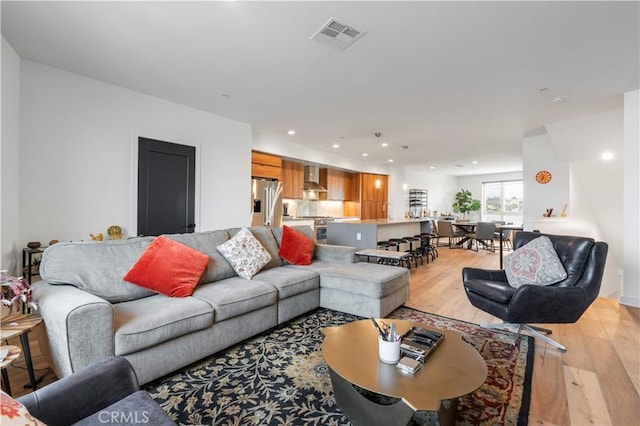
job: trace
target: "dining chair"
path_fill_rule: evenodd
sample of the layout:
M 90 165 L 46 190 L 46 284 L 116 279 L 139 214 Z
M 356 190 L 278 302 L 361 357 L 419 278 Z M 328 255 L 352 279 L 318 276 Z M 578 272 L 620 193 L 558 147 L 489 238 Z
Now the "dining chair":
M 496 224 L 493 222 L 478 222 L 474 233 L 466 234 L 472 241 L 471 246 L 475 241 L 476 251 L 479 251 L 479 246 L 482 245 L 484 249 L 487 249 L 495 253 L 494 235 L 496 228 Z
M 451 221 L 438 221 L 437 225 L 439 238 L 437 239 L 444 238 L 448 238 L 448 244 L 449 248 L 453 248 L 453 244 L 461 238 L 465 236 L 464 232 L 458 230 L 454 230 Z
M 494 240 L 497 239 L 502 241 L 502 248 L 508 250 L 513 250 L 512 239 L 513 233 L 514 231 L 509 229 L 505 230 L 499 230 L 497 228 L 495 233 L 494 231 Z M 497 225 L 513 225 L 513 222 L 497 221 L 492 221 Z

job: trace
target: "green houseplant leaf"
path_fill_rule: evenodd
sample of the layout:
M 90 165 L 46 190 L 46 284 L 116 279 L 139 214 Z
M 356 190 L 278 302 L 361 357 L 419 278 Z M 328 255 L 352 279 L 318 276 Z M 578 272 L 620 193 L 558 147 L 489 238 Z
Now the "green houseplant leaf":
M 481 209 L 481 204 L 479 200 L 473 198 L 471 192 L 467 190 L 461 189 L 455 196 L 455 201 L 452 205 L 454 212 L 459 213 L 463 213 L 465 218 L 468 212 L 477 211 Z

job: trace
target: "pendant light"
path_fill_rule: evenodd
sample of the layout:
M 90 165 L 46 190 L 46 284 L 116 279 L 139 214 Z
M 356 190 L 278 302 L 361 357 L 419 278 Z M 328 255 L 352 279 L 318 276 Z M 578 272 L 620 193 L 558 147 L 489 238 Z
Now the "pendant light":
M 403 179 L 405 183 L 402 184 L 402 188 L 404 192 L 408 190 L 408 185 L 406 182 L 406 158 L 406 154 L 408 147 L 408 145 L 402 145 L 402 148 L 404 152 L 403 163 Z
M 379 190 L 382 186 L 382 182 L 376 173 L 376 178 L 374 183 L 374 187 Z M 374 134 L 376 137 L 378 141 L 381 135 L 381 132 L 375 132 Z M 377 152 L 379 152 L 379 144 L 378 142 L 378 147 L 376 151 Z M 378 156 L 378 163 L 379 161 L 379 154 Z

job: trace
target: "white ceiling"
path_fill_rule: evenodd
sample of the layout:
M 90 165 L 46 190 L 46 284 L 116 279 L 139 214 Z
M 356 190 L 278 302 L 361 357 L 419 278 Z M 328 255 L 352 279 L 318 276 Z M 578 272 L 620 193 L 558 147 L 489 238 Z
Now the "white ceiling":
M 389 158 L 411 165 L 435 166 L 435 172 L 457 175 L 522 170 L 521 149 L 523 136 L 541 132 L 546 124 L 622 107 L 623 92 L 639 88 L 639 2 L 463 2 L 395 1 L 357 2 L 14 2 L 2 0 L 2 34 L 21 57 L 238 120 L 286 140 L 334 152 L 333 143 L 340 143 L 339 154 L 361 158 L 362 152 L 369 152 L 368 161 L 385 161 Z M 368 33 L 343 52 L 309 39 L 331 17 Z M 386 149 L 378 147 L 374 132 L 382 132 L 381 140 L 390 144 Z M 564 96 L 564 103 L 551 102 L 555 96 Z M 295 136 L 286 135 L 289 128 L 297 131 Z

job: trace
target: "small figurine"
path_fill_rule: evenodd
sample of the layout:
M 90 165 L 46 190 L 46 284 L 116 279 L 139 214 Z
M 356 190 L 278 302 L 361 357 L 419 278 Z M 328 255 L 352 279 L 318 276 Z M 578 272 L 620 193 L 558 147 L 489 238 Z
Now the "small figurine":
M 123 239 L 122 238 L 122 228 L 116 225 L 113 225 L 108 228 L 107 233 L 110 239 L 115 240 Z
M 94 241 L 103 241 L 103 235 L 104 234 L 100 233 L 96 235 L 92 234 L 90 234 L 91 239 Z

